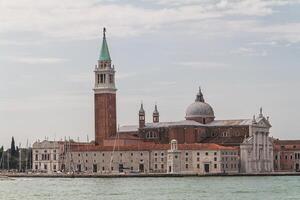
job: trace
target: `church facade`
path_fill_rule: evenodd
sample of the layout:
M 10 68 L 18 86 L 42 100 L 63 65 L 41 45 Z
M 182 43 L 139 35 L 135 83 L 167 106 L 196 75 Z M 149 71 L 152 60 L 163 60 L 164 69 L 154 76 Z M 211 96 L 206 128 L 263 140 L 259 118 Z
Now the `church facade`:
M 216 120 L 213 107 L 206 102 L 203 93 L 199 88 L 194 102 L 187 106 L 186 113 L 181 120 L 173 122 L 161 122 L 159 108 L 155 104 L 151 122 L 146 122 L 146 113 L 142 103 L 137 115 L 137 125 L 117 127 L 117 120 L 116 97 L 117 91 L 115 83 L 115 69 L 110 56 L 105 30 L 104 28 L 102 46 L 99 58 L 94 70 L 95 76 L 94 98 L 95 106 L 95 140 L 91 143 L 62 142 L 61 154 L 59 163 L 65 163 L 59 167 L 61 171 L 75 171 L 95 173 L 130 172 L 153 173 L 248 173 L 273 172 L 273 142 L 270 136 L 271 125 L 268 118 L 264 116 L 261 108 L 259 115 L 249 119 L 223 120 Z

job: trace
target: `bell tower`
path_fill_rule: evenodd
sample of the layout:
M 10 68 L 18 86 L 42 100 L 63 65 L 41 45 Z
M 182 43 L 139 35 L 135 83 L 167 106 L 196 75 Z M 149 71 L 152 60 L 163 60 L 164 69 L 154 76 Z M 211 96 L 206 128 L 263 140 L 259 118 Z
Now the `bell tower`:
M 95 67 L 94 73 L 95 73 L 94 99 L 95 105 L 95 145 L 103 145 L 103 141 L 111 136 L 115 135 L 117 131 L 116 108 L 116 92 L 117 90 L 115 86 L 115 70 L 111 63 L 111 60 L 107 43 L 106 38 L 106 30 L 107 29 L 103 28 L 103 38 L 102 45 L 99 58 L 98 63 Z

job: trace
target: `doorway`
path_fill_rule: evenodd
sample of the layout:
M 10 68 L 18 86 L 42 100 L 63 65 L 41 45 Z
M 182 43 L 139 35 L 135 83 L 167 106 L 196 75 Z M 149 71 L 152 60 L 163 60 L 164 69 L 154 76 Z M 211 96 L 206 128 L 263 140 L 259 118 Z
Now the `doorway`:
M 210 164 L 204 164 L 204 167 L 205 173 L 209 173 L 210 170 L 209 167 L 210 169 L 209 165 Z
M 139 166 L 139 170 L 140 172 L 144 172 L 144 164 L 140 164 Z
M 98 169 L 97 171 L 97 164 L 93 164 L 93 172 L 96 173 L 97 173 Z
M 77 167 L 78 172 L 81 172 L 81 164 L 78 164 Z

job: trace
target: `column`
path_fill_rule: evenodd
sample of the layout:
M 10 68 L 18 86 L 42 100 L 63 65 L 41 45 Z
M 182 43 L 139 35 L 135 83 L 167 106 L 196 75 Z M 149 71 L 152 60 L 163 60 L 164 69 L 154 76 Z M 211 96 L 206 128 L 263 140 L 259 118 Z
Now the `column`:
M 270 171 L 271 165 L 270 167 L 271 163 L 269 162 L 273 162 L 273 159 L 275 158 L 270 158 L 269 147 L 269 134 L 267 131 L 266 136 L 266 140 L 267 138 L 266 144 L 267 148 L 266 151 L 267 157 L 266 157 L 268 165 L 267 163 L 267 170 Z
M 253 171 L 256 171 L 256 133 L 253 132 L 252 134 L 253 136 L 253 141 L 252 156 L 252 161 L 251 163 L 252 167 L 251 167 Z
M 265 132 L 263 132 L 263 139 L 264 137 L 263 142 L 263 147 L 264 161 L 263 160 L 264 167 L 264 171 L 267 171 L 267 164 L 268 166 L 267 157 L 267 151 L 266 147 L 267 149 L 266 145 L 267 141 L 267 137 L 265 136 L 267 136 Z
M 259 166 L 260 160 L 260 153 L 259 149 L 260 145 L 259 134 L 259 132 L 256 132 L 256 140 L 257 138 L 256 146 L 257 160 L 256 158 L 257 162 L 256 163 L 257 167 L 255 168 L 257 168 L 257 172 L 260 171 L 260 164 Z

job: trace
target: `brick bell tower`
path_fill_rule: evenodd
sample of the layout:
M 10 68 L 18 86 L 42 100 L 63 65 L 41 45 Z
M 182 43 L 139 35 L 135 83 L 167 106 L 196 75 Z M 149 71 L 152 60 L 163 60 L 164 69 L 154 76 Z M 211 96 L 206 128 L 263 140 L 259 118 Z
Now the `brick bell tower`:
M 111 65 L 111 60 L 107 43 L 106 38 L 106 30 L 107 29 L 103 28 L 103 37 L 102 46 L 98 62 L 98 65 L 95 66 L 95 84 L 94 91 L 95 113 L 95 145 L 103 145 L 103 141 L 111 136 L 115 135 L 117 131 L 116 112 L 116 92 L 117 90 L 115 86 L 115 73 L 114 66 Z

